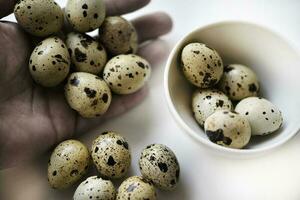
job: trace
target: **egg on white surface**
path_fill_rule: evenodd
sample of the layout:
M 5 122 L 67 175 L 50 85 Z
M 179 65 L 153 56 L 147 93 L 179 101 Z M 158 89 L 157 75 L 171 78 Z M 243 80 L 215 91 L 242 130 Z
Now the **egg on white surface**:
M 152 183 L 145 181 L 142 177 L 134 176 L 129 178 L 128 178 L 124 181 L 122 183 L 118 189 L 117 200 L 126 200 L 130 199 L 143 200 L 147 199 L 148 200 L 155 200 L 157 199 L 157 195 L 154 187 Z
M 233 100 L 241 100 L 247 97 L 256 96 L 258 96 L 257 95 L 259 91 L 259 84 L 257 76 L 253 70 L 248 67 L 244 65 L 238 64 L 231 64 L 224 67 L 224 73 L 219 83 L 220 89 Z
M 83 181 L 77 188 L 74 194 L 73 199 L 74 200 L 85 200 L 89 199 L 94 200 L 115 200 L 116 194 L 116 190 L 113 184 L 110 180 L 105 180 L 98 176 L 92 176 Z
M 278 107 L 269 101 L 263 98 L 255 97 L 249 97 L 245 99 L 244 99 L 238 103 L 235 109 L 235 111 L 239 113 L 245 117 L 249 122 L 251 126 L 252 131 L 252 135 L 266 135 L 272 133 L 277 130 L 281 127 L 283 123 L 283 119 L 282 114 Z
M 225 110 L 218 110 L 207 118 L 204 125 L 205 131 L 210 141 L 216 144 L 227 147 L 239 149 L 245 147 L 249 143 L 251 135 L 251 129 L 250 125 L 248 121 L 244 116 L 237 113 Z
M 205 89 L 203 90 L 199 89 L 195 89 L 197 90 L 193 93 L 192 100 L 192 107 L 194 115 L 195 118 L 201 127 L 203 127 L 206 119 L 217 110 L 232 110 L 233 108 L 232 102 L 230 100 L 224 93 L 218 90 L 214 89 Z
M 223 73 L 223 63 L 221 58 L 219 54 L 213 49 L 204 44 L 200 43 L 188 43 L 183 49 L 181 53 L 182 70 L 187 80 L 194 85 L 200 88 L 208 88 L 213 86 L 218 83 Z
M 179 181 L 180 171 L 180 167 L 176 156 L 172 150 L 166 146 L 161 144 L 153 144 L 147 146 L 142 152 L 139 161 L 140 172 L 141 172 L 143 178 L 151 182 L 157 187 L 164 190 L 171 190 L 175 189 Z
M 92 157 L 93 161 L 102 177 L 114 179 L 124 177 L 128 171 L 130 167 L 131 163 L 131 154 L 128 143 L 125 138 L 120 135 L 112 131 L 108 131 L 103 133 L 94 140 L 92 145 L 91 152 Z

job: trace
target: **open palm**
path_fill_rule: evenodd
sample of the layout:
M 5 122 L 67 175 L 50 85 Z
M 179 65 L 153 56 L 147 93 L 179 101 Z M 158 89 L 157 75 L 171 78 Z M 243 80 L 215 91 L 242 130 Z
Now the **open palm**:
M 0 22 L 0 168 L 8 167 L 18 164 L 22 161 L 30 159 L 39 154 L 44 152 L 52 146 L 61 141 L 71 137 L 75 134 L 84 132 L 111 117 L 119 114 L 127 110 L 142 100 L 145 95 L 145 88 L 134 94 L 122 97 L 118 96 L 114 97 L 112 104 L 108 112 L 104 115 L 95 119 L 83 119 L 74 111 L 68 106 L 65 100 L 62 87 L 50 89 L 43 88 L 35 84 L 31 78 L 28 68 L 28 60 L 33 48 L 30 40 L 28 36 L 17 24 L 9 22 Z M 160 36 L 170 31 L 172 23 L 170 19 L 166 14 L 160 13 L 153 14 L 141 17 L 133 21 L 133 23 L 137 30 L 139 37 L 141 43 Z M 139 9 L 147 4 L 150 0 L 107 0 L 106 2 L 108 15 L 121 15 Z M 159 47 L 159 42 L 155 41 L 142 46 L 139 53 L 151 62 L 155 61 L 157 57 L 156 51 Z M 12 12 L 14 0 L 0 0 L 0 19 Z

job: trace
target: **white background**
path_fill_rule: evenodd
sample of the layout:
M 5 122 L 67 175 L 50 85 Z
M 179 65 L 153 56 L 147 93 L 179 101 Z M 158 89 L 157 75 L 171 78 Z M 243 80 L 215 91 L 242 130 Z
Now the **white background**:
M 164 62 L 156 66 L 150 81 L 150 93 L 144 102 L 129 112 L 102 125 L 93 133 L 87 134 L 81 139 L 89 143 L 99 132 L 106 130 L 116 130 L 127 138 L 131 147 L 133 158 L 131 174 L 139 174 L 137 162 L 140 152 L 148 143 L 164 143 L 173 149 L 177 156 L 181 165 L 181 179 L 177 189 L 172 192 L 159 192 L 159 199 L 186 200 L 234 200 L 267 199 L 278 200 L 300 200 L 300 136 L 295 137 L 283 146 L 272 152 L 257 158 L 243 159 L 226 158 L 210 153 L 206 148 L 195 142 L 178 127 L 169 112 L 164 98 L 163 81 Z M 157 10 L 168 12 L 174 19 L 174 28 L 172 33 L 163 38 L 167 45 L 166 52 L 170 50 L 180 38 L 195 28 L 214 22 L 226 20 L 242 20 L 262 24 L 278 32 L 300 49 L 300 1 L 295 0 L 185 0 L 154 0 L 149 6 L 128 17 L 130 18 Z M 71 191 L 62 192 L 51 191 L 46 182 L 46 167 L 44 161 L 37 160 L 36 163 L 4 171 L 0 174 L 7 180 L 6 184 L 14 191 L 5 197 L 12 200 L 27 199 L 71 199 Z M 65 1 L 61 1 L 63 6 Z

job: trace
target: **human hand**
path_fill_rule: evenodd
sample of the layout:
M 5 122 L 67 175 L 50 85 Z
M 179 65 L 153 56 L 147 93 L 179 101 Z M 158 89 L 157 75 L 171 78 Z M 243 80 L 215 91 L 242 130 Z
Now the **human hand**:
M 32 42 L 26 33 L 16 23 L 8 22 L 0 22 L 0 131 L 0 169 L 19 164 L 23 161 L 30 159 L 46 151 L 51 147 L 61 141 L 72 137 L 76 134 L 83 133 L 112 117 L 121 114 L 139 103 L 145 96 L 147 92 L 145 88 L 141 89 L 137 93 L 125 96 L 114 96 L 112 103 L 107 113 L 100 117 L 93 119 L 83 119 L 67 105 L 64 95 L 62 87 L 58 88 L 46 89 L 39 86 L 34 83 L 30 75 L 28 68 L 28 63 L 29 57 L 33 48 Z M 143 16 L 132 21 L 137 31 L 140 43 L 154 39 L 170 31 L 172 26 L 172 22 L 169 16 L 163 13 L 156 13 Z M 107 15 L 120 15 L 134 11 L 148 4 L 150 0 L 106 0 L 107 11 Z M 156 62 L 160 55 L 161 51 L 160 42 L 155 40 L 141 46 L 139 50 L 138 54 L 144 57 L 151 63 Z M 0 0 L 0 18 L 4 17 L 12 12 L 16 0 Z

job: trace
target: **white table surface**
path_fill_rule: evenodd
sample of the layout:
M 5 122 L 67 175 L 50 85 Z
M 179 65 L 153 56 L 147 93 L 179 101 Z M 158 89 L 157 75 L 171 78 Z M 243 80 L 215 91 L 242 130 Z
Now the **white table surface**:
M 226 158 L 213 154 L 204 147 L 195 142 L 178 127 L 168 110 L 164 95 L 163 80 L 164 62 L 156 66 L 149 84 L 150 93 L 143 103 L 127 113 L 101 125 L 95 132 L 87 134 L 80 139 L 89 143 L 99 132 L 112 129 L 120 132 L 128 139 L 131 146 L 133 160 L 131 174 L 139 174 L 137 162 L 140 152 L 149 143 L 164 143 L 173 149 L 177 156 L 181 165 L 181 179 L 177 189 L 172 192 L 159 192 L 159 199 L 186 200 L 246 200 L 250 199 L 263 200 L 300 200 L 300 135 L 296 136 L 286 144 L 272 152 L 257 158 L 243 159 Z M 173 0 L 154 0 L 149 6 L 129 16 L 129 18 L 154 11 L 160 10 L 168 12 L 174 19 L 174 28 L 172 33 L 163 38 L 167 45 L 171 48 L 182 37 L 196 27 L 223 20 L 242 20 L 262 24 L 278 32 L 300 49 L 300 1 L 295 0 Z M 23 199 L 71 199 L 71 192 L 51 191 L 47 185 L 45 176 L 46 172 L 45 164 L 38 160 L 36 163 L 4 171 L 0 173 L 6 182 L 4 188 L 13 188 L 14 193 L 6 194 L 6 199 L 18 200 Z M 63 5 L 65 1 L 61 1 Z

